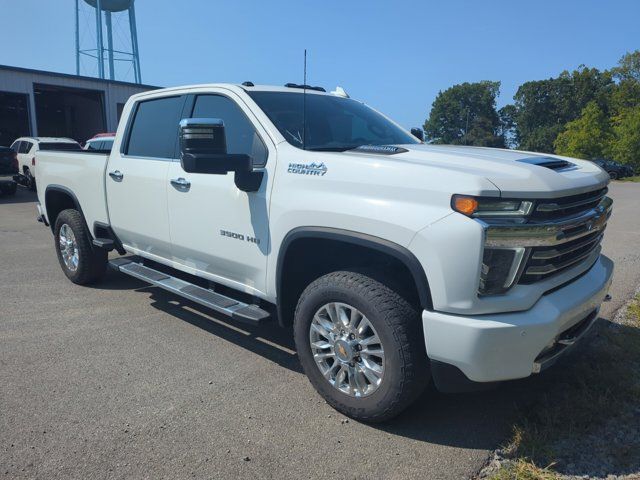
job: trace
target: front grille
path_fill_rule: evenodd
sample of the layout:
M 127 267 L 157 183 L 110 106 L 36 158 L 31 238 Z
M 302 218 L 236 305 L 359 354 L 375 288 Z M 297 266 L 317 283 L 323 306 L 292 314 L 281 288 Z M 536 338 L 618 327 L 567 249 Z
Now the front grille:
M 536 205 L 531 217 L 532 221 L 547 221 L 582 213 L 596 207 L 602 199 L 608 193 L 607 187 L 590 192 L 548 200 L 539 200 Z
M 595 250 L 599 250 L 603 235 L 603 229 L 564 243 L 550 247 L 534 247 L 531 251 L 522 273 L 519 284 L 530 284 L 559 273 L 567 269 L 588 258 Z
M 522 270 L 518 284 L 530 284 L 558 274 L 590 258 L 595 251 L 600 251 L 604 232 L 610 211 L 595 219 L 590 217 L 582 221 L 583 216 L 595 210 L 607 193 L 607 187 L 589 192 L 548 200 L 541 200 L 537 201 L 529 223 L 565 222 L 557 239 L 557 243 L 551 246 L 535 246 L 529 249 L 527 259 Z M 574 223 L 570 219 L 578 219 Z

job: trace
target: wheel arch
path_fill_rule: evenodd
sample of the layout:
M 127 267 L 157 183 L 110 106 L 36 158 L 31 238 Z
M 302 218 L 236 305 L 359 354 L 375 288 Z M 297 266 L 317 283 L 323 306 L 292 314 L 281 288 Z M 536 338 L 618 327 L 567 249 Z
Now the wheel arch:
M 288 325 L 291 321 L 285 291 L 288 256 L 298 242 L 313 240 L 348 245 L 364 252 L 373 253 L 393 259 L 405 268 L 411 280 L 420 307 L 424 309 L 432 309 L 432 301 L 428 281 L 425 271 L 417 258 L 407 248 L 382 238 L 371 235 L 353 231 L 328 227 L 299 227 L 290 231 L 283 240 L 280 247 L 276 267 L 276 292 L 278 316 L 278 320 L 281 325 Z M 343 265 L 347 268 L 351 265 Z
M 77 198 L 73 191 L 66 187 L 61 185 L 47 185 L 45 192 L 45 207 L 50 227 L 53 233 L 55 230 L 55 225 L 56 219 L 60 212 L 68 208 L 73 208 L 77 210 L 84 219 L 84 214 Z M 85 222 L 86 227 L 86 219 Z

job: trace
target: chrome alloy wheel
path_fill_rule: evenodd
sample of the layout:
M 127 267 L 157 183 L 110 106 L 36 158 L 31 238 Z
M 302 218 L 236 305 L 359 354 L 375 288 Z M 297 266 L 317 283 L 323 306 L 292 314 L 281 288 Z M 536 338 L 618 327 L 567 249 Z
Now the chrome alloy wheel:
M 328 303 L 320 308 L 315 314 L 310 326 L 309 339 L 312 353 L 317 366 L 328 382 L 335 388 L 352 397 L 361 397 L 369 395 L 377 390 L 383 378 L 385 362 L 383 347 L 377 333 L 367 318 L 356 308 L 344 303 Z
M 74 232 L 72 230 L 67 224 L 63 224 L 60 229 L 59 234 L 59 245 L 61 254 L 65 265 L 70 271 L 74 272 L 78 269 L 79 258 L 78 247 Z

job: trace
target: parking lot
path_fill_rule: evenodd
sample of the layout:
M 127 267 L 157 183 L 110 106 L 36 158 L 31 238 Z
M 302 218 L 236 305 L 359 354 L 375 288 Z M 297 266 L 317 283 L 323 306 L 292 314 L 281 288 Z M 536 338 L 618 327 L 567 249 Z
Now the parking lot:
M 346 419 L 323 402 L 301 372 L 292 346 L 291 333 L 271 325 L 257 329 L 239 326 L 204 309 L 118 273 L 109 272 L 106 281 L 90 289 L 70 284 L 58 265 L 50 230 L 35 221 L 35 195 L 20 188 L 15 198 L 0 197 L 0 476 L 7 478 L 339 478 L 468 478 L 480 469 L 491 450 L 504 440 L 515 399 L 526 391 L 528 380 L 515 382 L 487 393 L 449 396 L 429 391 L 410 409 L 389 424 L 371 426 Z M 608 319 L 640 285 L 640 216 L 635 209 L 640 198 L 640 183 L 615 183 L 609 188 L 615 203 L 603 251 L 617 262 L 611 301 L 604 305 L 601 315 Z

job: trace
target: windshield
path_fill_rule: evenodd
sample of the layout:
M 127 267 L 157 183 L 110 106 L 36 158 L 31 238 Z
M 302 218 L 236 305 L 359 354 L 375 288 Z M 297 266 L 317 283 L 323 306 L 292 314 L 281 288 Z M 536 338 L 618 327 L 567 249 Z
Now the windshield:
M 291 145 L 303 149 L 303 136 L 305 149 L 319 151 L 343 151 L 366 145 L 388 145 L 421 143 L 415 138 L 372 109 L 355 100 L 328 95 L 306 94 L 306 124 L 303 130 L 303 108 L 305 100 L 303 93 L 291 92 L 247 92 L 265 113 Z

